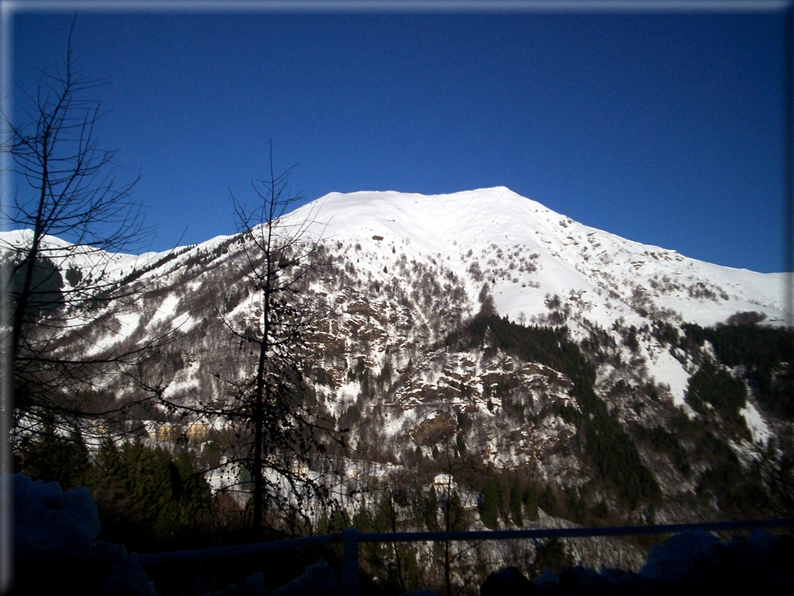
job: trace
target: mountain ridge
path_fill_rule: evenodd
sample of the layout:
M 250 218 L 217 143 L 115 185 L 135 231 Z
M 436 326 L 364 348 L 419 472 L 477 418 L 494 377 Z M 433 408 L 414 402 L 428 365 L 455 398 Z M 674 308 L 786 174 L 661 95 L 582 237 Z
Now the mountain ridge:
M 691 278 L 689 286 L 716 275 L 723 284 L 760 290 L 760 296 L 749 298 L 764 302 L 770 321 L 782 323 L 786 320 L 781 307 L 785 273 L 759 273 L 707 263 L 686 257 L 674 251 L 625 239 L 610 233 L 578 223 L 504 187 L 447 194 L 427 196 L 409 193 L 383 192 L 332 193 L 295 212 L 295 220 L 311 207 L 321 220 L 327 220 L 330 241 L 340 229 L 347 236 L 358 236 L 372 246 L 371 236 L 390 234 L 424 248 L 434 256 L 458 257 L 461 251 L 455 247 L 486 251 L 492 243 L 503 248 L 520 244 L 532 252 L 545 252 L 563 263 L 559 275 L 584 275 L 589 283 L 561 289 L 594 291 L 605 278 L 604 269 L 632 269 L 632 275 L 642 276 L 644 269 L 657 269 L 643 279 L 647 284 L 656 272 L 662 276 L 686 272 Z M 515 318 L 519 315 L 520 306 L 499 298 L 497 289 L 495 296 L 498 311 Z M 339 218 L 332 207 L 339 203 L 347 203 L 347 218 Z M 400 213 L 414 225 L 408 225 L 395 218 Z M 451 209 L 467 209 L 464 215 L 450 214 Z M 737 304 L 735 310 L 748 310 L 749 304 Z M 700 321 L 714 325 L 720 320 L 713 318 Z M 664 265 L 677 262 L 684 264 L 685 270 L 679 267 Z M 704 287 L 702 294 L 707 297 L 711 291 Z M 416 229 L 430 232 L 426 234 L 416 233 Z M 423 212 L 416 216 L 411 209 Z M 458 266 L 455 273 L 463 273 Z
M 316 417 L 344 436 L 344 448 L 328 443 L 332 466 L 319 457 L 294 464 L 329 481 L 350 516 L 374 503 L 379 491 L 409 484 L 421 492 L 441 473 L 452 475 L 468 508 L 477 510 L 493 477 L 520 487 L 544 513 L 578 523 L 638 523 L 717 519 L 772 502 L 774 481 L 761 467 L 790 452 L 794 421 L 786 396 L 794 355 L 783 349 L 754 362 L 754 354 L 785 344 L 781 275 L 715 266 L 585 226 L 502 187 L 431 196 L 393 192 L 331 193 L 284 216 L 276 224 L 283 235 L 300 232 L 314 259 L 289 296 L 291 306 L 322 315 L 304 334 L 299 356 L 306 383 L 305 398 Z M 142 353 L 154 343 L 157 349 L 126 376 L 107 369 L 89 379 L 91 399 L 120 410 L 128 403 L 137 418 L 116 420 L 108 428 L 179 450 L 172 429 L 197 453 L 232 454 L 238 445 L 220 420 L 201 413 L 205 404 L 235 404 L 234 382 L 250 379 L 257 366 L 245 332 L 260 326 L 262 295 L 245 272 L 260 258 L 251 235 L 243 232 L 160 253 L 105 255 L 108 298 L 62 314 L 57 353 L 107 363 L 118 353 Z M 86 257 L 58 261 L 62 243 L 46 253 L 63 271 L 64 291 L 92 288 L 85 275 L 67 274 L 70 267 L 98 267 Z M 239 472 L 206 470 L 214 490 L 227 490 Z M 487 523 L 520 526 L 522 517 L 503 510 Z M 168 404 L 137 407 L 142 391 L 156 394 Z M 1 233 L 6 250 L 25 234 Z M 734 335 L 750 342 L 752 349 L 733 350 Z M 767 502 L 744 502 L 768 489 Z

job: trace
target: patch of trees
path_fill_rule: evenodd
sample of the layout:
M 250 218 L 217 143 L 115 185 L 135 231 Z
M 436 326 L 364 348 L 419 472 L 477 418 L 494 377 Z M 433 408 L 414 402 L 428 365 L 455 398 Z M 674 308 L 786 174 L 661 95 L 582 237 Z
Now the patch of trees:
M 28 327 L 36 324 L 45 318 L 54 314 L 65 305 L 64 293 L 64 280 L 58 268 L 48 256 L 38 255 L 32 268 L 30 286 L 27 291 L 27 299 L 23 316 L 23 326 Z M 24 292 L 25 274 L 24 262 L 15 255 L 5 255 L 4 261 L 11 261 L 0 264 L 4 271 L 7 267 L 11 273 L 9 283 L 3 289 L 8 298 L 11 318 L 15 318 L 19 303 Z M 25 334 L 30 333 L 26 329 Z
M 490 529 L 497 529 L 499 518 L 506 524 L 511 522 L 517 527 L 523 527 L 526 519 L 534 521 L 538 519 L 539 497 L 538 488 L 536 483 L 520 476 L 507 474 L 508 475 L 493 475 L 488 477 L 481 491 L 481 498 L 479 504 L 480 519 L 485 526 Z M 556 509 L 556 500 L 554 505 L 549 508 L 549 502 L 544 501 L 542 508 L 548 513 Z
M 754 311 L 738 311 L 729 317 L 726 321 L 726 325 L 752 325 L 760 323 L 766 319 L 766 314 Z M 718 323 L 717 327 L 721 327 L 722 325 Z
M 331 531 L 340 531 L 346 527 L 355 527 L 361 532 L 395 532 L 417 529 L 436 532 L 464 530 L 469 527 L 471 520 L 454 485 L 423 487 L 416 483 L 417 478 L 391 478 L 377 490 L 377 497 L 368 503 L 364 501 L 349 522 L 343 512 L 332 514 L 320 525 Z M 426 545 L 395 543 L 369 543 L 359 545 L 360 566 L 370 575 L 380 578 L 378 593 L 402 593 L 409 590 L 434 586 L 440 593 L 444 586 L 450 593 L 452 582 L 453 566 L 457 567 L 461 564 L 459 556 L 462 550 L 457 543 L 449 542 Z
M 170 261 L 192 249 L 192 246 L 188 246 L 176 251 L 172 251 L 150 264 L 143 267 L 136 267 L 127 275 L 118 282 L 114 287 L 121 287 L 127 284 L 129 284 L 143 276 L 144 274 L 157 269 L 161 267 Z M 109 291 L 106 290 L 105 295 L 109 295 Z
M 709 416 L 708 404 L 720 415 L 727 429 L 736 435 L 749 437 L 749 432 L 744 419 L 739 412 L 746 404 L 746 387 L 743 381 L 734 377 L 730 372 L 717 367 L 709 361 L 705 361 L 698 370 L 689 380 L 686 400 L 694 410 L 704 415 Z
M 639 343 L 637 335 L 638 329 L 633 325 L 627 328 L 622 328 L 621 332 L 623 336 L 623 344 L 630 349 L 632 353 L 636 354 L 639 350 Z
M 577 360 L 578 347 L 567 340 L 567 327 L 522 326 L 512 322 L 505 317 L 501 317 L 490 309 L 484 308 L 482 312 L 456 331 L 446 337 L 446 346 L 459 350 L 482 346 L 488 343 L 495 349 L 500 349 L 527 362 L 539 362 L 557 370 L 563 371 L 569 368 L 576 369 L 585 362 Z
M 691 475 L 691 469 L 688 454 L 674 434 L 661 426 L 657 426 L 647 427 L 639 425 L 635 425 L 632 430 L 636 438 L 649 444 L 657 451 L 665 452 L 670 456 L 676 469 L 686 476 Z
M 360 544 L 359 551 L 360 562 L 365 571 L 374 576 L 385 577 L 385 585 L 378 586 L 382 589 L 392 588 L 395 594 L 422 585 L 419 560 L 416 546 L 409 544 L 385 543 Z M 371 508 L 361 507 L 351 522 L 347 522 L 343 525 L 337 520 L 335 525 L 329 528 L 340 533 L 345 527 L 355 527 L 361 532 L 398 532 L 398 516 L 405 507 L 404 501 L 406 496 L 404 491 L 386 492 Z
M 773 413 L 790 420 L 794 419 L 794 337 L 794 331 L 783 328 L 774 328 L 742 323 L 725 325 L 713 328 L 706 328 L 693 324 L 682 325 L 685 335 L 682 341 L 682 347 L 701 347 L 705 341 L 709 341 L 719 362 L 730 368 L 743 367 L 742 376 L 749 384 L 758 400 Z M 739 317 L 743 320 L 747 317 Z
M 634 510 L 640 500 L 656 499 L 660 493 L 658 484 L 651 473 L 642 463 L 635 445 L 614 418 L 609 415 L 602 401 L 601 407 L 595 408 L 594 417 L 586 426 L 588 430 L 587 443 L 587 452 L 595 466 L 599 476 L 607 481 L 617 493 L 624 505 Z
M 769 499 L 765 504 L 765 508 L 767 515 L 779 517 L 791 517 L 794 512 L 794 432 L 789 429 L 780 432 L 776 438 L 771 439 L 766 446 L 756 453 L 761 456 L 756 460 L 755 465 L 763 480 L 764 486 L 768 489 Z
M 581 407 L 581 413 L 571 408 L 564 413 L 568 420 L 580 428 L 577 441 L 597 473 L 598 477 L 612 487 L 624 505 L 632 509 L 643 499 L 655 499 L 660 493 L 658 484 L 651 473 L 643 464 L 633 441 L 607 409 L 605 403 L 596 396 L 593 388 L 596 377 L 595 369 L 582 352 L 577 344 L 568 339 L 566 327 L 521 326 L 495 314 L 484 311 L 459 330 L 448 336 L 446 342 L 449 347 L 461 350 L 488 344 L 493 350 L 500 349 L 527 362 L 539 362 L 563 373 L 574 383 L 571 392 Z
M 727 443 L 708 431 L 704 431 L 699 435 L 696 447 L 696 454 L 702 456 L 709 466 L 698 476 L 696 487 L 697 494 L 702 497 L 712 498 L 719 509 L 725 513 L 746 517 L 758 515 L 768 499 L 763 486 L 760 470 L 754 466 L 743 467 L 734 451 Z
M 686 457 L 689 464 L 683 471 L 689 476 L 694 476 L 697 495 L 701 499 L 711 499 L 723 514 L 737 518 L 749 518 L 755 516 L 790 516 L 792 501 L 778 492 L 791 494 L 792 483 L 790 475 L 790 445 L 781 445 L 781 454 L 773 446 L 759 451 L 752 462 L 742 464 L 731 446 L 712 431 L 708 424 L 696 419 L 690 419 L 683 413 L 678 413 L 670 418 L 670 432 L 654 429 L 650 429 L 656 437 L 651 441 L 674 454 L 680 449 L 681 455 L 674 455 L 674 459 Z M 679 447 L 671 445 L 675 440 Z
M 659 320 L 654 320 L 651 333 L 661 344 L 668 344 L 673 346 L 678 345 L 680 338 L 677 328 L 668 322 Z
M 479 505 L 480 518 L 485 527 L 495 530 L 498 529 L 498 519 L 501 513 L 507 519 L 504 503 L 504 490 L 498 478 L 494 477 L 489 479 L 482 491 L 482 496 Z
M 563 518 L 582 525 L 602 525 L 606 523 L 626 523 L 616 512 L 612 512 L 604 500 L 598 494 L 596 485 L 591 482 L 579 487 L 554 487 L 550 484 L 540 485 L 522 472 L 490 474 L 481 486 L 480 493 L 479 512 L 482 523 L 488 528 L 496 530 L 502 525 L 508 527 L 512 524 L 520 528 L 525 526 L 525 520 L 537 521 L 539 508 L 548 515 Z
M 338 423 L 338 427 L 342 432 L 346 432 L 359 423 L 361 419 L 361 413 L 357 405 L 354 404 L 349 406 L 347 410 L 339 417 Z
M 610 351 L 614 352 L 617 347 L 614 337 L 604 329 L 596 325 L 590 324 L 589 333 L 589 337 L 583 340 L 580 347 L 583 352 L 593 361 L 597 364 L 602 364 L 608 360 Z
M 73 429 L 69 435 L 60 435 L 54 424 L 50 423 L 26 445 L 25 450 L 16 454 L 15 468 L 35 480 L 57 481 L 65 491 L 80 486 L 88 487 L 99 510 L 102 527 L 100 539 L 122 544 L 137 552 L 193 548 L 198 541 L 209 542 L 218 521 L 218 502 L 212 498 L 210 489 L 193 454 L 185 450 L 174 455 L 161 448 L 147 447 L 139 440 L 125 442 L 118 445 L 108 438 L 95 453 L 90 454 L 79 431 Z

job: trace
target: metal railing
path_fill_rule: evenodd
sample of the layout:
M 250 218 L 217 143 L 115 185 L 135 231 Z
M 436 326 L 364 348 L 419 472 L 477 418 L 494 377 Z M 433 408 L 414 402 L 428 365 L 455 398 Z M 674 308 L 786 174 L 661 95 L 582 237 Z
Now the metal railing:
M 794 518 L 782 519 L 652 525 L 513 530 L 430 532 L 363 533 L 354 528 L 345 529 L 342 533 L 317 535 L 269 542 L 138 555 L 139 562 L 144 566 L 178 562 L 217 559 L 245 556 L 339 543 L 343 543 L 342 588 L 344 594 L 354 596 L 358 595 L 358 545 L 362 543 L 431 542 L 447 542 L 456 541 L 475 542 L 499 540 L 602 537 L 671 534 L 676 534 L 687 530 L 724 531 L 794 527 Z

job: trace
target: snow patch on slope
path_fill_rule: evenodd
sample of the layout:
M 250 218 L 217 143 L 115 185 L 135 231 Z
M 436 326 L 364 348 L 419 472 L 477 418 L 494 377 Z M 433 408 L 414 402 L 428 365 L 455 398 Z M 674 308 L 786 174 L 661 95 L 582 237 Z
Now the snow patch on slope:
M 683 365 L 666 349 L 654 354 L 645 362 L 649 373 L 653 378 L 669 387 L 669 391 L 676 406 L 681 407 L 685 407 L 685 397 L 690 375 L 685 369 Z
M 129 337 L 136 331 L 140 324 L 140 313 L 120 313 L 115 315 L 115 320 L 118 325 L 118 330 L 114 332 L 110 332 L 106 335 L 96 340 L 93 346 L 87 350 L 86 355 L 91 356 L 95 356 L 109 349 L 121 341 Z
M 754 443 L 762 445 L 766 445 L 769 439 L 772 435 L 771 430 L 754 403 L 748 400 L 743 408 L 739 412 L 744 418 L 752 437 Z

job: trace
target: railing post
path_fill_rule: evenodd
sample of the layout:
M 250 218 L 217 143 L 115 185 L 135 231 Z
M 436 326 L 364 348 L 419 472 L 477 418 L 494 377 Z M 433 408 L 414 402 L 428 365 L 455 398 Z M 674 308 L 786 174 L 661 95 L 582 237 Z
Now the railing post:
M 345 596 L 358 596 L 358 550 L 359 534 L 357 528 L 348 528 L 343 531 L 344 548 L 342 578 L 342 589 Z

